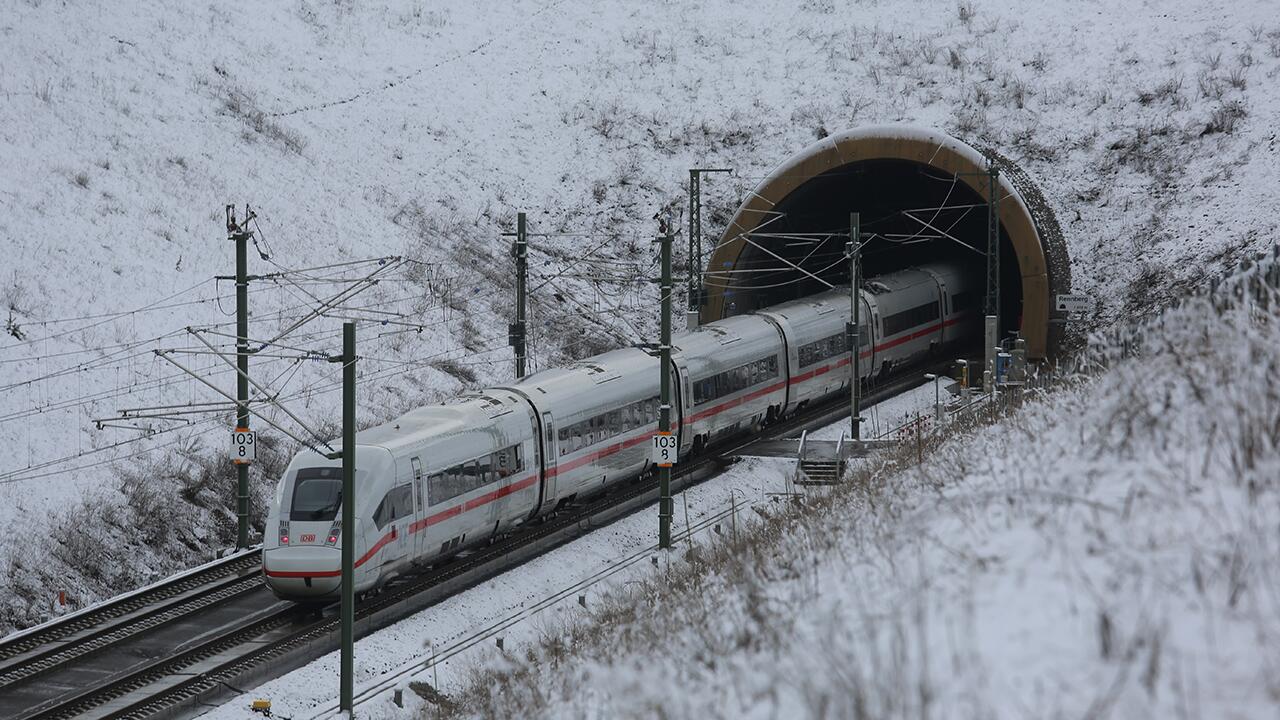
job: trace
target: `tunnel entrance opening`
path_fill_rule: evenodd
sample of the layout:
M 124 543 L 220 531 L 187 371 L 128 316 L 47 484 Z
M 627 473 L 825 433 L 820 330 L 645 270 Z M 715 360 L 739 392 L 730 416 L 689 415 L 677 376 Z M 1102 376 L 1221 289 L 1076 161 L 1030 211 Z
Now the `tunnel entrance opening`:
M 998 197 L 1000 280 L 1000 335 L 1007 340 L 1016 331 L 1027 341 L 1028 358 L 1046 359 L 1057 351 L 1064 326 L 1052 316 L 1051 298 L 1070 291 L 1070 264 L 1060 228 L 1048 203 L 1024 170 L 992 148 L 982 151 L 936 130 L 906 126 L 878 126 L 845 131 L 820 140 L 785 160 L 746 197 L 708 258 L 704 273 L 699 318 L 704 323 L 825 290 L 829 284 L 848 286 L 848 262 L 844 255 L 851 212 L 859 212 L 864 239 L 863 274 L 866 278 L 931 262 L 960 263 L 978 294 L 985 297 L 989 182 L 987 169 L 993 165 L 999 170 Z
M 849 263 L 844 259 L 851 212 L 859 212 L 864 242 L 862 258 L 864 279 L 932 262 L 962 265 L 981 295 L 985 292 L 988 236 L 988 207 L 985 199 L 959 178 L 917 162 L 892 159 L 873 159 L 848 164 L 813 177 L 787 195 L 757 227 L 734 264 L 732 278 L 724 282 L 725 315 L 735 314 L 828 290 L 828 284 L 849 285 Z M 1021 326 L 1022 290 L 1017 259 L 1006 232 L 1001 227 L 1001 336 L 1007 335 Z M 970 178 L 969 182 L 986 182 L 986 178 Z

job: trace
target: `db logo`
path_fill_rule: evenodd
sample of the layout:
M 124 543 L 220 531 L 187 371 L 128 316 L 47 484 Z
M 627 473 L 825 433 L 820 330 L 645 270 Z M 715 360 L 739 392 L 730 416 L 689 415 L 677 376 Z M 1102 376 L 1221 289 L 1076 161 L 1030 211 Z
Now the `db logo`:
M 301 534 L 300 538 L 301 542 L 307 543 L 311 542 L 315 542 L 317 536 L 313 533 L 309 533 L 307 534 Z

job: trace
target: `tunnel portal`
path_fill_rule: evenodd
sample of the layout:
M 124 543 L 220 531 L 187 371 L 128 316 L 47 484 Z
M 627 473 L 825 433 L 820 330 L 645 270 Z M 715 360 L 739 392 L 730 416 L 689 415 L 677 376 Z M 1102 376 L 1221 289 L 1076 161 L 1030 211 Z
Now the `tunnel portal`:
M 1000 296 L 1001 338 L 1020 331 L 1032 358 L 1048 358 L 1058 349 L 1061 325 L 1050 323 L 1052 296 L 1070 290 L 1069 264 L 1058 224 L 1039 191 L 1022 170 L 996 152 L 984 152 L 937 131 L 897 126 L 858 129 L 825 138 L 789 158 L 758 186 L 742 204 L 708 260 L 703 279 L 704 296 L 699 319 L 705 322 L 826 290 L 829 284 L 848 284 L 849 265 L 845 252 L 852 212 L 858 212 L 863 238 L 863 277 L 868 277 L 928 262 L 947 261 L 967 266 L 978 288 L 985 288 L 988 235 L 987 155 L 999 170 Z

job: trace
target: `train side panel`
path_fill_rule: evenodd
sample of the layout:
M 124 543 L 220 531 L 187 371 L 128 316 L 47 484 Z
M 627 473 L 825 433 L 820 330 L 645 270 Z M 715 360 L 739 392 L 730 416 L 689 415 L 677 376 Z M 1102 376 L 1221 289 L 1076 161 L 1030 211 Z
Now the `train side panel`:
M 787 403 L 787 379 L 784 373 L 786 347 L 778 328 L 773 322 L 757 315 L 742 315 L 711 323 L 676 338 L 672 353 L 688 378 L 690 387 L 689 413 L 680 419 L 686 443 L 697 447 L 758 424 L 781 413 Z

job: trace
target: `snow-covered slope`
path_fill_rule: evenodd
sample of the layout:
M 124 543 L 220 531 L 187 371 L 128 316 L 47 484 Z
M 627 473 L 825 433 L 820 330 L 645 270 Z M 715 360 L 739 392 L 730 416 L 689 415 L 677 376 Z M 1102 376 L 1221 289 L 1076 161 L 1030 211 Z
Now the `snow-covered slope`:
M 151 354 L 156 347 L 195 346 L 181 328 L 229 322 L 231 262 L 222 205 L 249 202 L 259 211 L 264 259 L 250 253 L 255 274 L 395 254 L 416 260 L 360 298 L 425 330 L 377 336 L 401 326 L 362 329 L 362 416 L 371 421 L 508 373 L 509 273 L 503 238 L 518 209 L 531 212 L 534 240 L 534 360 L 542 365 L 652 333 L 655 316 L 647 275 L 654 213 L 679 210 L 688 166 L 729 165 L 737 174 L 707 183 L 710 233 L 771 165 L 822 134 L 852 125 L 901 121 L 936 126 L 999 148 L 1036 177 L 1065 225 L 1077 286 L 1099 298 L 1101 320 L 1150 303 L 1266 238 L 1277 223 L 1275 114 L 1280 106 L 1280 29 L 1270 2 L 1069 3 L 804 2 L 596 4 L 560 1 L 434 6 L 419 3 L 147 3 L 123 9 L 111 3 L 11 3 L 0 17 L 0 309 L 10 331 L 0 343 L 0 522 L 8 536 L 29 538 L 0 557 L 5 624 L 32 622 L 64 585 L 79 604 L 205 555 L 227 541 L 226 470 L 215 462 L 227 418 L 151 425 L 158 435 L 92 425 L 122 408 L 217 399 Z M 292 409 L 321 427 L 337 408 L 331 367 L 261 357 L 254 372 L 284 387 Z M 314 304 L 299 287 L 269 280 L 254 287 L 254 333 L 270 334 Z M 335 319 L 309 325 L 298 345 L 333 350 Z M 228 388 L 232 376 L 206 355 L 190 362 Z M 171 517 L 170 526 L 137 529 L 140 517 Z M 83 557 L 106 537 L 117 556 Z M 302 284 L 316 294 L 337 292 L 335 284 Z M 255 483 L 269 482 L 270 463 L 255 469 Z
M 1266 304 L 1220 310 L 1201 297 L 1165 315 L 1134 338 L 1138 354 L 1093 377 L 1074 377 L 995 424 L 941 442 L 917 465 L 914 447 L 826 497 L 759 522 L 743 543 L 706 542 L 671 567 L 613 590 L 593 610 L 536 642 L 494 651 L 447 706 L 427 705 L 426 717 L 825 717 L 872 718 L 1175 717 L 1272 718 L 1280 708 L 1277 522 L 1280 517 L 1280 297 L 1273 290 Z

